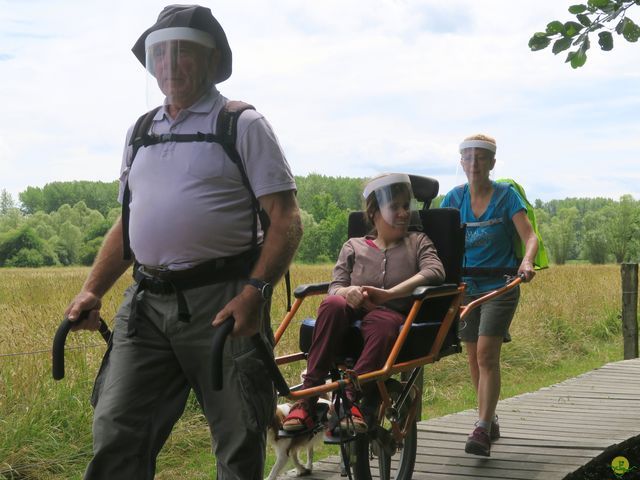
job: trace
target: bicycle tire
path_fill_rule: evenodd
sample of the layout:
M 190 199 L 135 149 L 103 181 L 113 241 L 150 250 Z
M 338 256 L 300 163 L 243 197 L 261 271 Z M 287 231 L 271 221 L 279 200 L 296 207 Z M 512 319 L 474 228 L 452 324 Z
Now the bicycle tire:
M 360 435 L 349 445 L 348 450 L 351 455 L 354 480 L 372 480 L 372 470 L 377 472 L 376 478 L 383 480 L 411 480 L 415 464 L 417 449 L 417 423 L 415 419 L 410 426 L 403 443 L 403 448 L 395 449 L 395 453 L 391 455 L 383 449 L 374 431 Z M 402 384 L 394 379 L 390 379 L 386 383 L 390 396 L 394 401 L 402 391 Z M 408 406 L 400 414 L 402 420 L 406 414 Z M 390 428 L 383 429 L 384 433 L 390 435 Z M 376 457 L 377 461 L 372 462 Z

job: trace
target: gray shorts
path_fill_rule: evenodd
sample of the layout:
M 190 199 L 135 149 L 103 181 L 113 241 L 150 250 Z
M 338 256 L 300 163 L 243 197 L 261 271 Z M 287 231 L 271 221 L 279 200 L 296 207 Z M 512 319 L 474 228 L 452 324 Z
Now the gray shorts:
M 477 307 L 468 313 L 463 320 L 460 321 L 459 330 L 459 336 L 462 341 L 467 342 L 477 342 L 479 336 L 502 336 L 505 342 L 511 341 L 511 337 L 509 333 L 509 328 L 517 307 L 520 295 L 519 285 L 513 289 Z M 467 296 L 464 303 L 467 304 L 483 295 Z

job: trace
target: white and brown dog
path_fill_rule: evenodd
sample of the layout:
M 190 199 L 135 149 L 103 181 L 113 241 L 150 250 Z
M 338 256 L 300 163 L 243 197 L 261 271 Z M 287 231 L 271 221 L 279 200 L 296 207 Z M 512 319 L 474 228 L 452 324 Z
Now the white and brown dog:
M 267 438 L 273 449 L 276 456 L 276 460 L 269 475 L 266 480 L 276 480 L 278 475 L 283 471 L 290 458 L 295 466 L 297 477 L 311 474 L 313 463 L 313 451 L 314 445 L 320 442 L 323 438 L 323 429 L 319 428 L 307 433 L 291 436 L 280 436 L 279 432 L 281 431 L 283 422 L 289 413 L 292 405 L 287 403 L 277 405 L 275 414 L 269 427 L 267 433 Z M 301 452 L 306 452 L 306 461 L 303 466 L 300 455 Z
M 282 428 L 283 422 L 291 410 L 292 404 L 284 403 L 277 406 L 275 414 L 269 427 L 267 433 L 267 439 L 274 449 L 276 456 L 276 460 L 269 475 L 265 480 L 276 480 L 278 476 L 284 469 L 289 459 L 291 459 L 295 467 L 297 476 L 303 476 L 311 474 L 313 465 L 313 450 L 314 446 L 323 441 L 324 433 L 324 428 L 320 426 L 312 431 L 293 436 L 280 436 L 279 433 Z M 300 455 L 301 452 L 306 452 L 306 461 L 303 466 Z M 330 401 L 320 397 L 318 404 L 325 403 L 329 405 Z

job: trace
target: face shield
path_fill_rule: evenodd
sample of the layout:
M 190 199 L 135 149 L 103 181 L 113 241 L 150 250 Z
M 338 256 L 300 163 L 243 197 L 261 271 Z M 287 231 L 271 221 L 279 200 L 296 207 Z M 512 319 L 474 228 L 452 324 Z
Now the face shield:
M 466 176 L 469 181 L 476 177 L 481 178 L 489 178 L 491 172 L 495 164 L 496 145 L 494 143 L 482 140 L 466 140 L 460 144 L 461 164 Z
M 215 44 L 211 35 L 203 31 L 186 27 L 174 27 L 153 31 L 147 37 L 145 42 L 147 81 L 147 102 L 149 109 L 162 104 L 166 97 L 167 104 L 175 105 L 184 108 L 189 107 L 199 99 L 211 86 L 215 67 L 214 57 L 215 49 Z
M 417 202 L 413 195 L 409 176 L 405 174 L 388 174 L 371 180 L 365 187 L 363 194 L 369 205 L 369 197 L 374 194 L 378 207 L 379 211 L 384 221 L 391 226 L 398 228 L 405 228 L 420 229 L 421 225 L 421 221 L 419 215 Z

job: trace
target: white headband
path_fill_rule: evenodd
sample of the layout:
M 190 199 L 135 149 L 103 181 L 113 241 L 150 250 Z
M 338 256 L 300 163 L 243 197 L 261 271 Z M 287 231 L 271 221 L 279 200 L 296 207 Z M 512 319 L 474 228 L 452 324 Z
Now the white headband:
M 175 40 L 191 41 L 205 46 L 209 48 L 215 48 L 215 42 L 212 36 L 208 33 L 204 31 L 187 27 L 172 27 L 153 31 L 145 38 L 145 49 L 156 43 Z
M 480 148 L 488 150 L 494 153 L 496 153 L 497 148 L 495 144 L 487 141 L 481 140 L 466 140 L 461 143 L 459 149 L 461 154 L 463 150 L 471 148 Z
M 410 177 L 406 174 L 395 173 L 397 174 L 389 174 L 376 178 L 372 180 L 365 186 L 364 190 L 363 195 L 365 199 L 373 192 L 378 189 L 389 185 L 401 183 L 411 184 Z

